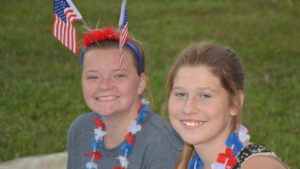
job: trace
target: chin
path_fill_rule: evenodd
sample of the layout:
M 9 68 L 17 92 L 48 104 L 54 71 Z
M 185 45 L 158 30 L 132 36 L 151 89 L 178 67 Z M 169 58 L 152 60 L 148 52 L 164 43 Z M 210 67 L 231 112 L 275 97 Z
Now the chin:
M 184 141 L 189 144 L 193 145 L 201 143 L 201 141 L 199 139 L 195 138 L 183 138 Z
M 102 116 L 106 116 L 114 114 L 114 110 L 110 109 L 99 108 L 96 108 L 92 109 L 93 111 L 101 115 Z
M 98 111 L 96 112 L 102 116 L 109 116 L 115 113 L 108 112 Z
M 183 134 L 179 132 L 178 133 L 184 141 L 185 142 L 189 144 L 193 144 L 191 145 L 198 144 L 200 141 L 201 143 L 201 137 L 200 139 L 198 134 Z

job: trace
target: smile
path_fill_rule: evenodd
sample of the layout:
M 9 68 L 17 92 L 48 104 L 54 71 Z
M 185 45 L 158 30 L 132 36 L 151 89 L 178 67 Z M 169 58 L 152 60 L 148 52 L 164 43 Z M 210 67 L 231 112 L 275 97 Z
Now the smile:
M 101 97 L 96 97 L 96 100 L 99 101 L 111 101 L 115 100 L 119 98 L 119 96 L 99 96 Z
M 203 121 L 189 120 L 181 120 L 181 123 L 185 126 L 183 127 L 190 128 L 197 128 L 205 124 L 206 122 L 207 121 Z

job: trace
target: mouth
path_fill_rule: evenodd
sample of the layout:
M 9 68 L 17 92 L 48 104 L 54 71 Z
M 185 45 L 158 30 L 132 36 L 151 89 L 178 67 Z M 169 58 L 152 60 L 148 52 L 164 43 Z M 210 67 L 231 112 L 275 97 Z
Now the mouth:
M 95 100 L 100 101 L 113 101 L 118 99 L 120 97 L 118 96 L 100 96 L 95 98 L 97 99 Z
M 192 129 L 200 127 L 204 125 L 207 121 L 190 120 L 181 120 L 180 122 L 182 123 L 185 128 Z

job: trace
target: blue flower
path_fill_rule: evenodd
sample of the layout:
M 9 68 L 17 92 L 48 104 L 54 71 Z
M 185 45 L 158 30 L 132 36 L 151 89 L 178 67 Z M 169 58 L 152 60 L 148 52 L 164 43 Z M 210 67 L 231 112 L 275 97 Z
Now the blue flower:
M 228 136 L 226 142 L 225 141 L 226 146 L 231 148 L 235 141 L 235 139 L 237 139 L 239 138 L 236 138 L 236 134 L 234 131 L 232 134 Z
M 233 148 L 234 152 L 234 155 L 235 157 L 239 154 L 243 147 L 243 143 L 238 139 L 237 139 Z
M 100 121 L 104 122 L 103 121 L 102 116 L 101 115 L 97 113 L 96 115 L 99 117 Z
M 97 147 L 101 149 L 102 147 L 103 149 L 103 143 L 101 142 L 92 142 L 91 145 L 92 149 L 96 149 Z
M 132 145 L 126 141 L 125 142 L 121 147 L 121 152 L 123 155 L 128 154 L 130 154 L 132 151 Z
M 203 163 L 199 156 L 198 155 L 196 151 L 193 155 L 195 157 L 188 163 L 188 167 L 191 169 L 194 169 L 195 167 L 196 164 L 196 169 L 202 169 L 203 165 Z
M 143 105 L 140 110 L 139 115 L 140 116 L 136 119 L 138 123 L 144 122 L 143 121 L 147 116 L 148 115 L 147 112 L 151 111 L 146 104 L 143 104 Z
M 243 147 L 243 145 L 241 141 L 239 139 L 238 133 L 237 135 L 236 132 L 234 132 L 230 135 L 229 135 L 226 141 L 226 146 L 230 148 L 232 148 L 233 145 L 234 156 L 237 156 Z

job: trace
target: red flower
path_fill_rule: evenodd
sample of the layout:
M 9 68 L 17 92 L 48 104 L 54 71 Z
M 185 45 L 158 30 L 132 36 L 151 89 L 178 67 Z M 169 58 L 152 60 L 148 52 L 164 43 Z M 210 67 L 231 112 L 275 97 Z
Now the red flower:
M 233 157 L 234 155 L 234 151 L 230 148 L 227 147 L 225 150 L 225 154 L 228 156 Z
M 125 138 L 131 145 L 134 145 L 134 140 L 136 136 L 131 134 L 132 133 L 128 133 Z
M 100 120 L 98 116 L 94 116 L 94 122 L 97 126 L 98 129 L 100 127 L 103 131 L 104 129 L 104 125 L 101 120 Z
M 85 156 L 94 156 L 95 161 L 96 160 L 100 160 L 98 159 L 102 158 L 102 154 L 99 152 L 91 152 L 89 153 L 84 153 Z
M 231 169 L 232 167 L 236 165 L 237 161 L 237 160 L 234 156 L 234 151 L 231 149 L 227 147 L 225 151 L 225 153 L 219 153 L 217 160 L 217 162 L 225 164 L 226 160 L 227 161 L 226 166 L 229 166 L 230 168 Z
M 109 27 L 102 29 L 95 29 L 88 32 L 83 35 L 82 40 L 82 44 L 84 47 L 88 47 L 90 45 L 94 43 L 100 42 L 104 40 L 114 40 L 119 41 L 120 36 L 120 32 L 112 27 L 111 25 L 110 27 Z M 126 41 L 130 40 L 129 39 L 129 36 L 128 35 Z
M 140 103 L 140 105 L 137 112 L 139 113 L 142 107 L 143 107 L 143 103 Z
M 123 167 L 115 167 L 112 169 L 126 169 Z

